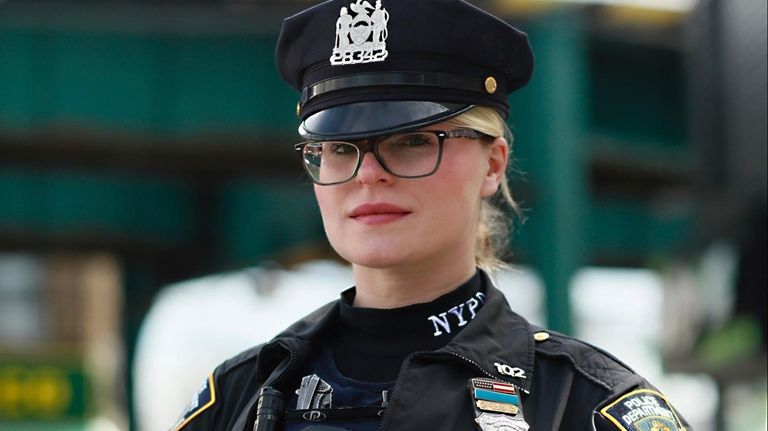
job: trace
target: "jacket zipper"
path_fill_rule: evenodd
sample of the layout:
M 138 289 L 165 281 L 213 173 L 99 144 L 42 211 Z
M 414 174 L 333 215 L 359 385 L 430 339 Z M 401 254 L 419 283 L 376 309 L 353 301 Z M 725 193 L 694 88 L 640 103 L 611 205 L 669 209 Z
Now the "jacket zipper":
M 389 401 L 389 405 L 392 405 L 398 396 L 400 383 L 400 377 L 404 372 L 412 358 L 416 356 L 451 356 L 459 359 L 481 372 L 486 376 L 495 380 L 514 385 L 526 394 L 530 392 L 507 380 L 501 379 L 489 372 L 474 361 L 459 354 L 454 352 L 417 351 L 410 354 L 404 360 L 399 372 L 397 382 L 394 387 L 392 396 Z M 387 409 L 381 424 L 378 430 L 383 431 L 388 423 L 389 409 Z

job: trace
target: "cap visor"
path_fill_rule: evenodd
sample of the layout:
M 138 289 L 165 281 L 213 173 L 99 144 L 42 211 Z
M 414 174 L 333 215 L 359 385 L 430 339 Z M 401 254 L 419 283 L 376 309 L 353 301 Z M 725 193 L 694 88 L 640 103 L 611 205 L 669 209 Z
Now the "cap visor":
M 376 101 L 374 102 L 359 102 L 335 106 L 312 114 L 304 120 L 299 128 L 299 132 L 303 138 L 316 140 L 320 139 L 349 140 L 356 140 L 417 129 L 450 118 L 467 110 L 475 105 L 444 103 L 428 101 Z

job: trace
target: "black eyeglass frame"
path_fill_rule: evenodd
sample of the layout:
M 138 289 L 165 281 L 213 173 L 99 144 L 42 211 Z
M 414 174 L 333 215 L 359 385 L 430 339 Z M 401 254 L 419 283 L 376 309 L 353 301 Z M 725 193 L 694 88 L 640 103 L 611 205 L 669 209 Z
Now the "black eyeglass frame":
M 338 185 L 349 181 L 356 177 L 363 160 L 365 153 L 371 152 L 382 168 L 388 173 L 396 177 L 401 178 L 413 179 L 426 177 L 432 175 L 436 172 L 440 165 L 442 157 L 443 143 L 446 138 L 462 138 L 491 140 L 496 139 L 492 136 L 472 129 L 463 128 L 448 131 L 436 130 L 421 130 L 387 135 L 355 142 L 328 140 L 317 140 L 305 141 L 294 145 L 294 149 L 301 160 L 304 169 L 313 183 L 322 186 Z M 383 160 L 378 148 L 379 143 L 393 136 L 410 134 L 413 133 L 427 133 L 434 134 L 438 139 L 438 154 L 435 166 L 430 172 L 418 175 L 401 175 L 392 171 Z M 328 142 L 336 142 L 349 144 L 357 148 L 357 161 L 356 166 L 349 178 L 340 181 L 328 182 L 322 182 L 315 180 L 305 162 L 304 155 L 304 150 L 307 145 Z

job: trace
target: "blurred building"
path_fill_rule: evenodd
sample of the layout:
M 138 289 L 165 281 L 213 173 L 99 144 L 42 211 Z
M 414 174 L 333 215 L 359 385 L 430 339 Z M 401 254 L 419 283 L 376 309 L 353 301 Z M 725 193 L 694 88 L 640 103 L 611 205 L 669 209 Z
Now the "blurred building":
M 0 0 L 0 430 L 130 429 L 133 420 L 131 372 L 139 327 L 161 285 L 274 260 L 290 263 L 328 254 L 310 187 L 293 158 L 296 94 L 278 78 L 272 55 L 281 19 L 309 4 L 303 0 L 85 1 Z M 545 286 L 544 314 L 552 328 L 567 332 L 583 331 L 583 314 L 571 293 L 585 289 L 573 276 L 586 267 L 651 270 L 653 283 L 665 323 L 654 348 L 662 368 L 680 373 L 713 376 L 719 388 L 712 429 L 745 431 L 765 417 L 765 232 L 751 226 L 765 226 L 766 171 L 766 4 L 760 0 L 701 0 L 680 8 L 645 8 L 616 1 L 477 0 L 480 4 L 528 31 L 538 60 L 533 81 L 511 99 L 515 165 L 511 188 L 526 210 L 528 221 L 517 226 L 508 260 L 533 267 Z M 758 407 L 738 410 L 754 400 Z

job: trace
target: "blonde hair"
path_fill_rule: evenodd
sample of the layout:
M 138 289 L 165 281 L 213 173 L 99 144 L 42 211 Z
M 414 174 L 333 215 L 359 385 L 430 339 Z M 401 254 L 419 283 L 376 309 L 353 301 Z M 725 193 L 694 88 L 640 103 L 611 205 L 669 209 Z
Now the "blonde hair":
M 476 236 L 475 259 L 476 265 L 486 270 L 493 271 L 507 266 L 502 258 L 506 251 L 511 225 L 511 219 L 504 211 L 505 207 L 513 212 L 516 217 L 521 218 L 521 212 L 519 207 L 512 197 L 505 172 L 498 190 L 493 196 L 483 199 L 481 206 Z M 472 129 L 496 138 L 501 137 L 505 138 L 510 148 L 510 155 L 513 138 L 511 131 L 497 110 L 487 107 L 477 106 L 445 122 L 448 127 L 467 128 Z

